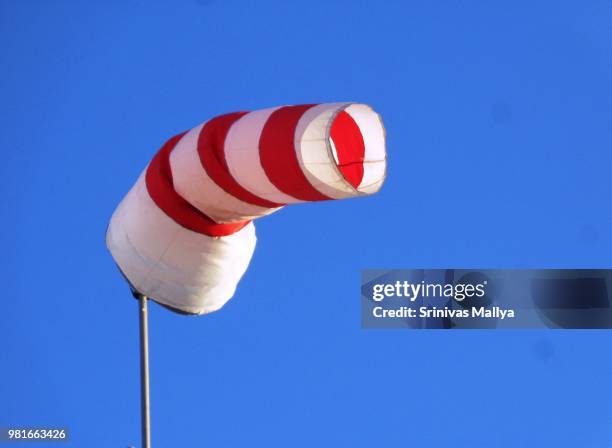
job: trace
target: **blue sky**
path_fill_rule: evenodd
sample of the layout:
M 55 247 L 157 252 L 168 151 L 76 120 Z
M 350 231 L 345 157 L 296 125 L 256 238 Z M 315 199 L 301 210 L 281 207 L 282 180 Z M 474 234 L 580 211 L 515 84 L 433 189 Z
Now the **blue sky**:
M 611 267 L 612 251 L 612 83 L 612 6 L 607 1 L 415 1 L 411 2 L 139 1 L 4 1 L 0 2 L 0 72 L 2 175 L 3 310 L 0 316 L 0 425 L 69 426 L 74 447 L 125 447 L 139 444 L 137 308 L 104 246 L 104 231 L 114 208 L 165 139 L 220 113 L 296 103 L 350 100 L 371 103 L 382 115 L 388 132 L 389 178 L 380 194 L 365 199 L 294 206 L 257 222 L 259 242 L 254 259 L 233 300 L 221 311 L 205 317 L 185 317 L 151 306 L 152 421 L 154 446 L 278 447 L 345 446 L 515 447 L 519 446 L 604 447 L 612 437 L 610 331 L 498 331 L 484 332 L 364 331 L 359 328 L 359 271 L 364 268 L 455 267 Z

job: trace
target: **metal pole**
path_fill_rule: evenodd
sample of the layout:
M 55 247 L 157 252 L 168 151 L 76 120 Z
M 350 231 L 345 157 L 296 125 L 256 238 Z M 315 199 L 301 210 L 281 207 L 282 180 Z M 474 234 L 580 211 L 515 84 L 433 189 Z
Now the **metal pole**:
M 150 423 L 150 406 L 149 383 L 149 368 L 148 345 L 148 324 L 147 301 L 147 296 L 138 294 L 139 306 L 140 338 L 140 362 L 141 384 L 141 412 L 142 448 L 151 448 Z

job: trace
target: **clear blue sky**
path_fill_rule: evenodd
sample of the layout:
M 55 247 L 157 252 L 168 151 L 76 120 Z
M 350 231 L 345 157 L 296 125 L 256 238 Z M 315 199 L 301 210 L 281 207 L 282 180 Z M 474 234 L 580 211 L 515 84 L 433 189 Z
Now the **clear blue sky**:
M 154 305 L 151 310 L 153 436 L 155 447 L 286 447 L 339 446 L 515 447 L 519 446 L 604 447 L 612 440 L 612 334 L 608 331 L 499 331 L 481 332 L 365 331 L 359 328 L 359 270 L 365 268 L 452 267 L 612 267 L 612 5 L 606 1 L 271 2 L 209 1 L 0 1 L 0 6 L 0 121 L 2 218 L 1 225 L 3 304 L 0 320 L 0 425 L 68 425 L 74 447 L 125 447 L 139 444 L 137 308 L 104 246 L 104 230 L 115 206 L 165 139 L 219 113 L 294 103 L 355 100 L 372 104 L 383 116 L 388 132 L 389 178 L 381 193 L 368 199 L 294 206 L 257 222 L 259 244 L 253 261 L 233 300 L 221 311 L 205 317 L 181 317 Z

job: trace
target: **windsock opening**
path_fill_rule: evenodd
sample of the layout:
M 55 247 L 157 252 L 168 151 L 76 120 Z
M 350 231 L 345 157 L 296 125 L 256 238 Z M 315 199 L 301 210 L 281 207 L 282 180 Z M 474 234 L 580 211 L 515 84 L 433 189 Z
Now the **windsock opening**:
M 385 131 L 380 116 L 365 104 L 352 104 L 337 113 L 332 122 L 329 131 L 329 140 L 335 162 L 342 176 L 358 193 L 369 194 L 376 192 L 381 187 L 385 177 L 386 171 Z
M 357 189 L 363 178 L 364 170 L 363 165 L 365 154 L 365 147 L 362 135 L 358 126 L 350 115 L 346 111 L 342 111 L 337 114 L 332 123 L 330 130 L 330 141 L 335 162 L 345 180 Z

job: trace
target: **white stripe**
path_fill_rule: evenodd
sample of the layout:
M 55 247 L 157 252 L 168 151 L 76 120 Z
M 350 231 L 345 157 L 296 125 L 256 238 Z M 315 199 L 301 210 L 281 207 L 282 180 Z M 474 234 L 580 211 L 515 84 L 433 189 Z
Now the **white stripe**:
M 231 127 L 226 138 L 224 149 L 229 171 L 235 180 L 244 188 L 259 197 L 277 203 L 286 204 L 303 202 L 279 190 L 269 179 L 264 170 L 260 159 L 259 144 L 261 134 L 264 127 L 271 114 L 279 108 L 269 108 L 248 113 L 235 122 Z
M 372 194 L 378 191 L 381 187 L 384 181 L 386 174 L 386 162 L 385 131 L 380 117 L 370 106 L 363 104 L 353 104 L 348 107 L 345 110 L 353 119 L 360 129 L 364 142 L 365 147 L 364 164 L 364 173 L 363 178 L 358 188 L 359 192 L 366 194 Z
M 337 165 L 336 158 L 329 133 L 334 117 L 349 103 L 327 103 L 318 105 L 307 110 L 300 119 L 297 126 L 295 136 L 295 145 L 297 158 L 301 168 L 310 184 L 321 193 L 333 199 L 339 199 L 358 195 L 358 193 L 342 175 Z
M 196 233 L 181 226 L 168 217 L 152 200 L 146 188 L 144 172 L 116 210 L 111 219 L 106 237 L 107 246 L 124 274 L 138 291 L 161 303 L 192 313 L 202 314 L 214 311 L 222 307 L 232 296 L 240 279 L 248 266 L 255 247 L 256 239 L 252 222 L 232 235 L 218 238 Z
M 197 148 L 198 140 L 203 124 L 189 131 L 182 137 L 170 154 L 170 162 L 174 187 L 178 194 L 199 210 L 218 223 L 244 221 L 274 212 L 277 208 L 271 209 L 250 204 L 240 200 L 224 190 L 211 179 L 202 165 Z

